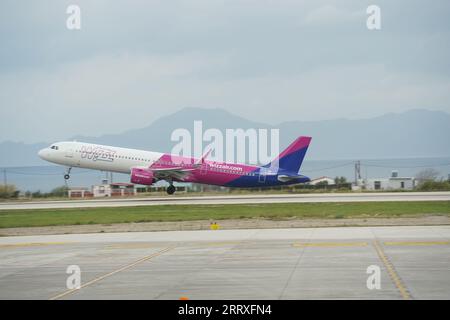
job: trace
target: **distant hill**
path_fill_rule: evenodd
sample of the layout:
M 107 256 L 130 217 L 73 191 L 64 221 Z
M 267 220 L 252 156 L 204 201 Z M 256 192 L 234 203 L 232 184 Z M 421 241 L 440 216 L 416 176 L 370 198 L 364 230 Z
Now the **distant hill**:
M 357 159 L 423 157 L 450 156 L 450 114 L 441 111 L 413 110 L 398 114 L 392 113 L 378 117 L 366 119 L 352 120 L 341 119 L 322 121 L 290 121 L 274 126 L 256 122 L 234 115 L 224 110 L 218 109 L 185 108 L 173 114 L 160 118 L 144 128 L 129 130 L 122 133 L 105 135 L 97 137 L 77 136 L 67 139 L 73 140 L 166 152 L 170 151 L 173 145 L 170 138 L 172 131 L 179 128 L 193 129 L 193 120 L 203 120 L 203 130 L 210 128 L 216 128 L 223 131 L 227 128 L 240 128 L 244 129 L 253 128 L 280 128 L 281 148 L 286 146 L 299 135 L 309 135 L 313 137 L 312 143 L 308 155 L 308 159 Z M 36 156 L 37 151 L 50 143 L 26 144 L 7 141 L 0 143 L 0 166 L 22 166 L 41 165 L 45 163 Z
M 283 132 L 283 138 L 294 137 L 299 132 L 311 135 L 314 139 L 309 151 L 312 158 L 317 159 L 364 159 L 387 158 L 428 157 L 450 156 L 450 114 L 440 111 L 412 110 L 400 114 L 391 113 L 375 118 L 356 120 L 347 120 L 343 119 L 326 121 L 302 122 L 290 122 L 279 124 Z

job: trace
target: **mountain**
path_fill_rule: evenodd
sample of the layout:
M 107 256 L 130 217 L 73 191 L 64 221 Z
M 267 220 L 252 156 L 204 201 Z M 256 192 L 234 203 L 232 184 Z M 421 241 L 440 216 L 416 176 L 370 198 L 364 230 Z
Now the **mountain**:
M 209 128 L 216 128 L 224 132 L 225 128 L 255 128 L 268 127 L 264 124 L 250 121 L 221 109 L 210 109 L 192 108 L 188 107 L 181 110 L 173 114 L 158 119 L 146 127 L 127 131 L 121 134 L 114 134 L 104 135 L 100 137 L 76 136 L 69 139 L 80 141 L 133 148 L 147 149 L 163 152 L 169 152 L 173 144 L 170 140 L 171 135 L 174 130 L 178 128 L 186 128 L 193 133 L 193 123 L 197 120 L 202 120 L 204 126 L 203 131 Z
M 185 108 L 173 114 L 160 118 L 146 127 L 127 131 L 119 134 L 111 134 L 98 137 L 78 136 L 68 139 L 102 144 L 120 146 L 165 152 L 169 152 L 175 143 L 169 140 L 174 129 L 185 128 L 192 132 L 194 120 L 203 120 L 203 132 L 209 128 L 217 128 L 224 133 L 226 128 L 236 129 L 263 128 L 280 128 L 280 147 L 283 148 L 299 135 L 309 135 L 313 137 L 312 143 L 308 152 L 308 159 L 355 159 L 429 157 L 450 156 L 450 114 L 441 111 L 413 110 L 402 113 L 392 113 L 373 118 L 353 120 L 341 119 L 322 121 L 289 121 L 273 126 L 248 120 L 220 109 Z M 50 143 L 26 144 L 7 141 L 0 144 L 0 167 L 41 165 L 45 163 L 37 157 L 36 151 Z
M 311 135 L 314 139 L 308 154 L 315 159 L 363 159 L 386 158 L 429 157 L 450 156 L 450 114 L 440 111 L 412 110 L 402 113 L 391 113 L 375 118 L 355 120 L 347 120 L 343 119 L 326 121 L 302 122 L 287 122 L 280 125 L 286 138 L 296 136 L 299 132 Z

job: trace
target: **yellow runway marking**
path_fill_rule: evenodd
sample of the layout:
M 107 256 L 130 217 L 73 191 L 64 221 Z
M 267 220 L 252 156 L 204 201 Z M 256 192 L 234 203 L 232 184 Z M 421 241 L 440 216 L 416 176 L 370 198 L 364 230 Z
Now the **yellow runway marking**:
M 317 242 L 315 243 L 295 243 L 291 246 L 298 247 L 355 247 L 368 246 L 367 242 Z
M 43 243 L 23 243 L 5 244 L 0 244 L 0 248 L 6 248 L 25 247 L 46 246 L 49 245 L 58 245 L 74 243 L 75 242 L 47 242 Z
M 385 254 L 382 249 L 382 248 L 378 242 L 379 241 L 374 241 L 373 243 L 376 250 L 379 256 L 386 268 L 390 277 L 399 291 L 401 295 L 404 300 L 408 300 L 413 299 L 395 270 L 394 267 Z
M 422 242 L 406 241 L 403 241 L 399 242 L 384 242 L 384 245 L 389 246 L 422 246 L 441 245 L 449 245 L 450 243 L 450 241 L 426 241 Z
M 80 290 L 86 287 L 118 273 L 129 269 L 139 264 L 161 255 L 175 248 L 175 246 L 171 246 L 152 254 L 142 258 L 134 262 L 124 266 L 116 270 L 96 278 L 80 286 L 80 288 L 76 289 L 71 289 L 67 291 L 52 297 L 48 300 L 56 300 Z

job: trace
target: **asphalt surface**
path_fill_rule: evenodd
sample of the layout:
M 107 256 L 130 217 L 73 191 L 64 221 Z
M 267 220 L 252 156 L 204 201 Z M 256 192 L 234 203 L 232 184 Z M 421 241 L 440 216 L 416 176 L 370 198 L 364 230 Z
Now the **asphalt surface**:
M 197 197 L 183 196 L 150 197 L 144 198 L 106 199 L 78 200 L 37 201 L 29 202 L 6 202 L 0 203 L 0 210 L 25 209 L 77 208 L 96 207 L 111 207 L 142 206 L 172 204 L 186 205 L 193 204 L 226 204 L 281 203 L 307 203 L 330 202 L 350 202 L 403 201 L 450 201 L 450 192 L 399 192 L 383 193 L 331 193 L 309 194 L 283 194 L 245 195 L 215 196 L 195 196 Z
M 12 237 L 0 237 L 0 299 L 450 299 L 450 226 L 418 226 L 414 227 L 364 227 L 228 230 L 150 232 Z M 71 289 L 67 287 L 67 267 L 76 265 L 80 270 L 81 289 Z M 381 286 L 377 289 L 375 277 L 367 284 L 369 277 L 378 274 Z

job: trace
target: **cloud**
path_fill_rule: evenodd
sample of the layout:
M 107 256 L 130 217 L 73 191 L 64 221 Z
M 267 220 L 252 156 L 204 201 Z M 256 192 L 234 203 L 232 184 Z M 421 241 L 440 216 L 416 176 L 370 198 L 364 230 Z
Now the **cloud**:
M 116 55 L 99 56 L 58 67 L 50 71 L 46 69 L 11 73 L 0 76 L 0 87 L 2 87 L 0 116 L 3 124 L 0 129 L 0 135 L 6 139 L 18 140 L 18 136 L 27 141 L 49 141 L 66 138 L 77 134 L 92 135 L 121 132 L 127 129 L 146 126 L 157 118 L 187 106 L 223 108 L 250 119 L 274 124 L 291 119 L 306 120 L 341 118 L 358 118 L 428 106 L 446 108 L 450 97 L 450 82 L 448 78 L 437 78 L 421 73 L 392 71 L 382 64 L 349 64 L 314 68 L 303 72 L 290 74 L 269 74 L 240 77 L 222 77 L 223 73 L 234 65 L 239 57 L 232 55 L 206 55 L 199 52 L 179 55 L 148 55 L 125 53 Z
M 202 77 L 207 77 L 208 73 L 226 68 L 227 56 L 207 56 L 200 53 L 191 53 L 179 55 L 148 55 L 124 53 L 115 55 L 102 55 L 60 66 L 50 70 L 46 68 L 7 73 L 0 75 L 0 85 L 3 89 L 0 95 L 0 118 L 3 124 L 0 129 L 1 136 L 7 139 L 14 139 L 18 132 L 28 140 L 33 139 L 51 140 L 57 131 L 59 139 L 80 133 L 96 135 L 108 132 L 115 132 L 134 127 L 147 125 L 158 117 L 165 115 L 167 111 L 184 104 L 180 95 L 184 88 Z M 20 126 L 17 121 L 20 114 Z
M 381 0 L 383 28 L 380 32 L 369 32 L 366 27 L 366 8 L 371 2 L 356 0 L 334 2 L 323 0 L 289 0 L 279 1 L 237 0 L 227 1 L 189 0 L 163 1 L 77 1 L 82 10 L 82 30 L 76 33 L 65 29 L 66 7 L 71 1 L 62 1 L 55 4 L 51 1 L 30 2 L 26 11 L 14 1 L 6 1 L 0 15 L 0 35 L 2 43 L 0 59 L 0 135 L 2 139 L 33 141 L 62 139 L 78 134 L 97 135 L 145 126 L 160 117 L 187 106 L 222 108 L 257 121 L 275 123 L 290 119 L 303 120 L 343 117 L 364 117 L 413 108 L 435 108 L 450 111 L 449 98 L 450 64 L 449 23 L 445 13 L 450 6 L 445 0 L 437 0 L 436 5 L 424 7 L 418 0 L 396 2 Z

